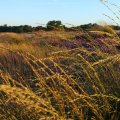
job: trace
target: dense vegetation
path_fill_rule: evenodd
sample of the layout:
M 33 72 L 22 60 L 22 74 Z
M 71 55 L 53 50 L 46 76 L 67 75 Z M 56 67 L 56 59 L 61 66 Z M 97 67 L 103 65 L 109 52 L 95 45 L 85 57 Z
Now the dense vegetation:
M 11 32 L 20 33 L 24 33 L 38 31 L 48 31 L 57 30 L 72 31 L 82 31 L 80 30 L 87 31 L 94 31 L 92 30 L 97 31 L 107 31 L 106 27 L 107 25 L 104 26 L 96 24 L 97 23 L 93 24 L 91 23 L 83 25 L 71 27 L 67 27 L 67 25 L 63 25 L 61 21 L 57 20 L 58 21 L 54 20 L 53 21 L 49 21 L 46 25 L 45 27 L 41 26 L 33 27 L 29 25 L 12 26 L 7 26 L 7 24 L 6 24 L 2 26 L 0 26 L 0 32 Z M 120 26 L 114 25 L 110 25 L 107 27 L 111 28 L 110 27 L 115 30 L 120 30 Z
M 22 26 L 9 26 L 5 25 L 0 27 L 0 95 L 0 120 L 119 120 L 120 118 L 120 33 L 120 29 L 119 25 L 115 26 L 109 26 L 107 25 L 103 26 L 96 24 L 89 24 L 77 26 L 67 27 L 63 25 L 61 21 L 54 21 L 56 20 L 47 22 L 46 27 L 40 26 L 34 27 L 26 25 Z M 100 0 L 105 5 L 110 3 L 108 1 Z M 110 11 L 111 9 L 107 6 Z M 113 4 L 112 5 L 117 6 Z
M 118 120 L 120 117 L 120 79 L 119 75 L 120 71 L 120 40 L 116 33 L 96 32 L 60 31 L 41 31 L 39 32 L 33 32 L 30 34 L 26 33 L 22 34 L 10 33 L 0 33 L 0 119 L 3 120 L 65 120 L 69 119 L 74 120 L 89 120 L 93 119 L 102 120 Z

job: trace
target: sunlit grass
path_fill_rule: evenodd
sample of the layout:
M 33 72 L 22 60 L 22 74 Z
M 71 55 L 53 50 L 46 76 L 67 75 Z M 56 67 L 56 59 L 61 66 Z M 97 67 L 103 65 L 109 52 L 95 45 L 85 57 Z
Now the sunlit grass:
M 48 33 L 47 38 L 43 38 L 46 36 L 45 33 L 35 33 L 38 35 L 33 38 L 25 35 L 25 39 L 29 38 L 29 42 L 22 42 L 19 44 L 15 44 L 1 42 L 0 45 L 0 119 L 13 120 L 31 120 L 48 119 L 59 120 L 74 119 L 72 120 L 97 119 L 102 120 L 106 119 L 117 120 L 120 116 L 119 110 L 120 106 L 120 77 L 119 79 L 120 68 L 119 64 L 120 62 L 120 58 L 119 51 L 116 47 L 119 43 L 118 38 L 112 36 L 107 38 L 97 38 L 93 36 L 87 37 L 89 38 L 84 38 L 83 35 L 76 33 L 72 34 L 72 37 L 68 37 L 70 33 L 62 33 L 62 37 L 60 37 L 60 32 L 56 32 L 55 42 L 51 41 L 53 37 L 54 32 Z M 40 42 L 42 39 L 46 39 L 47 45 Z M 67 46 L 60 46 L 64 43 L 63 39 L 67 41 Z M 76 35 L 80 37 L 79 39 L 76 39 Z M 49 45 L 50 49 L 45 50 Z M 7 41 L 9 41 L 9 37 L 7 35 Z M 64 37 L 63 34 L 68 34 Z M 52 43 L 57 42 L 56 45 Z M 86 43 L 90 45 L 88 47 Z M 90 40 L 86 39 L 90 38 Z M 86 42 L 82 41 L 85 40 Z

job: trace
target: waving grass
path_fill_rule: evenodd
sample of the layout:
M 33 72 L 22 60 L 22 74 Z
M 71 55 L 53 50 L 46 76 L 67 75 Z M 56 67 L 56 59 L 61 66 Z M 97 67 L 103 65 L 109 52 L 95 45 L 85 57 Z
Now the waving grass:
M 39 48 L 37 43 L 36 45 L 33 41 L 29 43 L 23 43 L 27 46 L 21 48 L 19 43 L 15 49 L 14 45 L 8 44 L 6 49 L 5 44 L 1 44 L 0 51 L 0 114 L 0 119 L 7 120 L 64 120 L 68 119 L 79 120 L 92 120 L 90 119 L 106 120 L 104 119 L 118 120 L 120 116 L 120 79 L 119 75 L 120 71 L 120 65 L 119 67 L 120 58 L 119 51 L 116 47 L 116 45 L 119 45 L 118 39 L 115 41 L 116 38 L 111 37 L 105 38 L 93 38 L 89 41 L 82 41 L 87 39 L 80 36 L 76 41 L 72 35 L 71 41 L 66 41 L 71 47 L 65 46 L 63 47 L 58 45 L 65 41 L 61 41 L 60 37 L 56 45 L 52 44 L 50 40 L 48 46 L 56 48 L 46 56 L 38 56 L 40 48 L 36 53 L 29 50 L 29 45 Z M 73 43 L 78 42 L 77 47 L 73 46 L 68 42 Z M 85 46 L 88 42 L 90 46 Z M 38 42 L 38 37 L 36 39 Z M 39 41 L 41 41 L 40 37 Z

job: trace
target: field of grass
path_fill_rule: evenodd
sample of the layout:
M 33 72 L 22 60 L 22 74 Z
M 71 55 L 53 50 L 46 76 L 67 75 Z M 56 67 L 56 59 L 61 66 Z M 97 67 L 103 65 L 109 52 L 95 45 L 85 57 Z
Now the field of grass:
M 51 31 L 47 32 L 41 31 L 42 32 L 25 33 L 21 34 L 11 33 L 0 33 L 0 120 L 119 120 L 120 116 L 120 40 L 119 35 L 102 32 L 95 32 L 93 31 L 88 33 L 84 32 L 79 32 Z

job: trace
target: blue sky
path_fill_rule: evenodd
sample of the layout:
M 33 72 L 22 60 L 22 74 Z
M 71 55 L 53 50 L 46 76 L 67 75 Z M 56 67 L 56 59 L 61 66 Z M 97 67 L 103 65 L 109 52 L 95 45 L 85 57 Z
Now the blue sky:
M 106 14 L 111 16 L 112 14 L 105 6 L 101 4 L 99 0 L 0 0 L 0 24 L 3 25 L 3 24 L 14 25 L 27 24 L 35 26 L 39 23 L 44 24 L 48 22 L 46 21 L 53 20 L 62 20 L 64 24 L 65 23 L 70 23 L 75 25 L 88 23 L 92 22 L 93 23 L 103 21 L 111 22 L 109 19 L 102 15 L 102 13 L 106 13 Z M 115 3 L 120 5 L 120 0 L 109 0 L 110 2 Z

